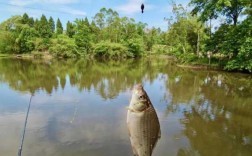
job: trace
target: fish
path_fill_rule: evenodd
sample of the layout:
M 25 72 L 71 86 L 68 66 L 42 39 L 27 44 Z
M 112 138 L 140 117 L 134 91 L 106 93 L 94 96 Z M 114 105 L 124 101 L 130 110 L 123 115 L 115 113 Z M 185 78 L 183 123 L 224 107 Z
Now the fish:
M 161 136 L 161 132 L 160 127 L 159 120 L 154 107 L 153 106 L 147 94 L 142 85 L 143 84 L 138 84 L 134 87 L 130 103 L 128 107 L 127 118 L 127 124 L 129 135 L 130 140 L 134 156 L 151 156 L 157 142 Z

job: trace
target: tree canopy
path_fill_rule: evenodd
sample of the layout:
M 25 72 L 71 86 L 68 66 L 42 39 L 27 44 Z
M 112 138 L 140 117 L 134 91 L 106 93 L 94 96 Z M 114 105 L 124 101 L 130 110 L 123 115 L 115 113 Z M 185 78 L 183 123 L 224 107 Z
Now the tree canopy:
M 159 28 L 151 28 L 145 23 L 135 21 L 135 19 L 127 17 L 120 17 L 119 13 L 109 8 L 101 8 L 99 12 L 95 14 L 92 19 L 85 18 L 67 22 L 64 28 L 59 18 L 54 22 L 53 18 L 49 16 L 49 21 L 44 14 L 39 18 L 35 19 L 31 17 L 26 13 L 21 16 L 13 16 L 0 24 L 0 53 L 17 54 L 29 53 L 28 54 L 49 52 L 52 55 L 59 57 L 94 57 L 117 58 L 139 57 L 151 54 L 163 54 L 175 56 L 180 63 L 184 63 L 210 65 L 210 63 L 228 70 L 236 70 L 252 72 L 251 39 L 252 34 L 251 11 L 252 3 L 248 0 L 214 0 L 210 1 L 200 0 L 191 0 L 190 4 L 194 7 L 190 12 L 180 4 L 172 3 L 173 9 L 173 16 L 164 18 L 168 23 L 168 30 L 164 31 Z M 206 21 L 220 18 L 225 18 L 213 32 L 212 26 L 208 26 Z

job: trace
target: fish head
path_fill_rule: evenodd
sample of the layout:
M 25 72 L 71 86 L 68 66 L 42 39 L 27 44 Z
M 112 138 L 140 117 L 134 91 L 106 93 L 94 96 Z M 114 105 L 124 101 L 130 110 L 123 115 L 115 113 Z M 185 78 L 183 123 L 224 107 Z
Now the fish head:
M 147 94 L 143 88 L 144 87 L 140 84 L 137 84 L 134 88 L 133 90 L 132 97 L 130 102 L 129 109 L 136 112 L 141 112 L 147 109 L 148 107 L 149 109 L 150 104 L 149 99 Z

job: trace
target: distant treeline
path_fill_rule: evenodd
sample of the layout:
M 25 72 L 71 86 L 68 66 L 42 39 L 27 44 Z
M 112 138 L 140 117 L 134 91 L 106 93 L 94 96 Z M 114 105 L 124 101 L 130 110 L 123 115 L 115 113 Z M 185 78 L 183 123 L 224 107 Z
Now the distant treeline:
M 87 18 L 83 19 L 76 19 L 73 23 L 69 21 L 67 22 L 65 32 L 59 17 L 56 23 L 51 16 L 48 20 L 45 15 L 42 15 L 40 19 L 36 19 L 29 17 L 26 13 L 21 16 L 14 16 L 0 24 L 0 53 L 12 53 L 16 54 L 45 52 L 47 51 L 56 56 L 63 57 L 97 56 L 117 58 L 128 57 L 135 57 L 143 55 L 146 51 L 150 51 L 153 44 L 161 44 L 161 40 L 160 37 L 163 32 L 159 29 L 154 28 L 150 29 L 146 29 L 146 24 L 140 22 L 136 23 L 134 19 L 125 17 L 119 17 L 118 13 L 110 9 L 102 8 L 99 13 L 98 12 L 90 23 Z
M 134 19 L 126 17 L 120 17 L 118 13 L 111 9 L 102 8 L 90 22 L 87 18 L 83 19 L 77 19 L 73 22 L 68 21 L 66 25 L 66 30 L 63 29 L 60 19 L 57 19 L 56 24 L 51 16 L 48 20 L 43 14 L 40 19 L 35 19 L 25 14 L 22 16 L 14 16 L 5 21 L 0 24 L 0 53 L 18 54 L 29 53 L 40 54 L 38 53 L 48 52 L 53 55 L 59 57 L 81 57 L 86 56 L 112 58 L 121 58 L 136 57 L 151 54 L 168 54 L 176 57 L 180 63 L 199 64 L 210 64 L 220 66 L 227 70 L 236 70 L 252 72 L 252 3 L 248 0 L 219 0 L 213 1 L 191 0 L 190 4 L 194 7 L 192 11 L 188 11 L 181 5 L 173 4 L 173 16 L 164 19 L 168 22 L 168 31 L 163 31 L 159 28 L 148 28 L 147 24 L 135 21 Z M 210 24 L 213 19 L 218 19 L 220 15 L 224 19 L 220 24 L 220 26 L 213 31 L 212 25 Z M 243 20 L 238 20 L 243 14 Z

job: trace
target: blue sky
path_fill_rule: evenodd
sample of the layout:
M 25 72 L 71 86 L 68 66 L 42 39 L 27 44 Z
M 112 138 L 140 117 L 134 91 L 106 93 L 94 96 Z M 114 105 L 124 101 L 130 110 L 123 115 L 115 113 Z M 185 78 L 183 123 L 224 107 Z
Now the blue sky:
M 0 15 L 0 22 L 5 20 L 14 15 L 21 15 L 26 12 L 31 16 L 35 18 L 40 18 L 41 15 L 44 14 L 48 17 L 52 16 L 56 22 L 56 18 L 60 18 L 64 26 L 68 20 L 73 21 L 77 18 L 83 18 L 87 17 L 91 20 L 94 15 L 103 7 L 110 8 L 117 11 L 121 17 L 125 16 L 134 18 L 136 21 L 140 21 L 148 24 L 148 27 L 159 27 L 163 30 L 167 30 L 167 24 L 164 20 L 164 17 L 170 17 L 172 14 L 171 0 L 110 0 L 0 0 L 0 8 L 1 6 Z M 176 0 L 175 2 L 186 7 L 190 0 Z M 142 15 L 140 7 L 141 3 L 145 3 L 145 11 Z

